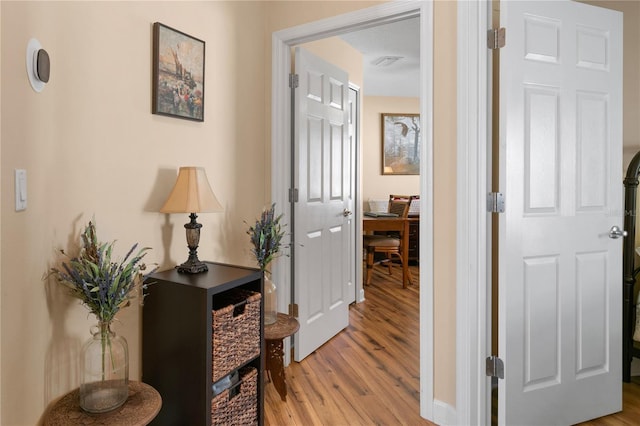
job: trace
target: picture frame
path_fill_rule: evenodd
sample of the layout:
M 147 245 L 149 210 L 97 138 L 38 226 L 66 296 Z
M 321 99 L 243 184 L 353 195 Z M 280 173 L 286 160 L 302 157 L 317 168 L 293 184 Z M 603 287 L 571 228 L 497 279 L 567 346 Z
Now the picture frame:
M 156 21 L 153 25 L 152 103 L 152 113 L 178 118 L 196 121 L 204 122 L 205 52 L 205 42 L 187 34 Z
M 382 175 L 420 175 L 420 169 L 421 123 L 420 118 L 420 114 L 406 113 L 381 113 L 381 133 L 382 139 L 381 143 L 382 171 Z

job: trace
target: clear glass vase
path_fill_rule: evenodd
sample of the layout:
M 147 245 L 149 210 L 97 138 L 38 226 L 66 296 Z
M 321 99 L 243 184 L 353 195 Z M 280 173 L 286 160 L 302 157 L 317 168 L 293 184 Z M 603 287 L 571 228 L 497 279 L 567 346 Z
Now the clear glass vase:
M 277 320 L 277 289 L 275 283 L 269 278 L 269 273 L 265 271 L 264 276 L 264 325 L 274 324 Z
M 86 341 L 81 350 L 80 361 L 81 382 L 79 392 L 81 409 L 91 413 L 103 413 L 114 409 L 122 405 L 127 399 L 129 394 L 128 385 L 128 371 L 129 367 L 128 352 L 128 344 L 124 338 L 115 334 L 110 328 L 110 322 L 101 322 L 91 328 L 92 337 Z

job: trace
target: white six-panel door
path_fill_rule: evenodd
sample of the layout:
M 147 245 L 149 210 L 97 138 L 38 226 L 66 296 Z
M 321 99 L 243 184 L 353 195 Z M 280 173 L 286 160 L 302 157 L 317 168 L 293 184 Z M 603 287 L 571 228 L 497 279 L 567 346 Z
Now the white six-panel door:
M 300 361 L 348 325 L 348 302 L 345 297 L 347 287 L 353 292 L 353 285 L 350 281 L 350 263 L 354 263 L 354 256 L 349 254 L 349 243 L 353 233 L 353 222 L 349 213 L 351 196 L 350 177 L 350 153 L 348 129 L 348 74 L 298 46 L 295 51 L 295 63 L 296 73 L 299 77 L 299 86 L 295 91 L 294 170 L 295 185 L 299 192 L 295 208 L 295 257 L 294 276 L 295 300 L 298 305 L 300 329 L 297 335 L 294 352 L 294 360 Z
M 567 425 L 621 410 L 621 239 L 609 238 L 610 227 L 622 225 L 622 18 L 621 13 L 566 1 L 502 1 L 501 6 L 501 26 L 506 27 L 507 44 L 500 52 L 500 186 L 506 197 L 506 212 L 500 215 L 499 268 L 499 354 L 505 365 L 505 379 L 499 382 L 499 423 L 506 425 Z

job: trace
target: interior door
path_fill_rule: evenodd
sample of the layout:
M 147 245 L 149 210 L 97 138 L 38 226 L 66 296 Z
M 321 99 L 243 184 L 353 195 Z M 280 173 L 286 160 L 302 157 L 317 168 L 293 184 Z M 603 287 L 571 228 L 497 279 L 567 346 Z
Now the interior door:
M 621 392 L 621 239 L 610 238 L 610 228 L 622 225 L 622 13 L 563 0 L 559 1 L 507 1 L 501 3 L 500 25 L 506 28 L 506 46 L 500 50 L 500 188 L 505 195 L 506 211 L 500 215 L 499 270 L 499 356 L 504 362 L 504 380 L 499 381 L 499 424 L 567 425 L 619 411 L 622 407 Z
M 354 233 L 349 204 L 351 196 L 348 180 L 350 172 L 348 122 L 348 74 L 298 46 L 295 51 L 295 66 L 299 81 L 294 100 L 295 115 L 294 144 L 294 183 L 298 191 L 298 201 L 294 203 L 295 231 L 294 299 L 298 307 L 298 318 L 300 325 L 294 351 L 294 360 L 300 361 L 348 325 L 348 302 L 345 298 L 346 288 L 353 287 L 350 278 L 350 264 L 355 257 L 348 252 L 350 235 Z

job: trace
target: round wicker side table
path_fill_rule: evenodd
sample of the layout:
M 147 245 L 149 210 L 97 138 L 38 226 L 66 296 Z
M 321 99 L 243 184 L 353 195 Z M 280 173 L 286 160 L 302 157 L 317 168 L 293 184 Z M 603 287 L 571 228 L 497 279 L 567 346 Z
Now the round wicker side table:
M 96 414 L 87 413 L 80 408 L 79 401 L 79 389 L 74 390 L 61 397 L 51 408 L 44 418 L 44 426 L 88 425 L 99 426 L 117 425 L 122 426 L 133 426 L 146 425 L 154 419 L 159 412 L 162 404 L 161 396 L 152 386 L 136 381 L 129 381 L 129 396 L 126 402 L 118 408 L 106 413 Z

